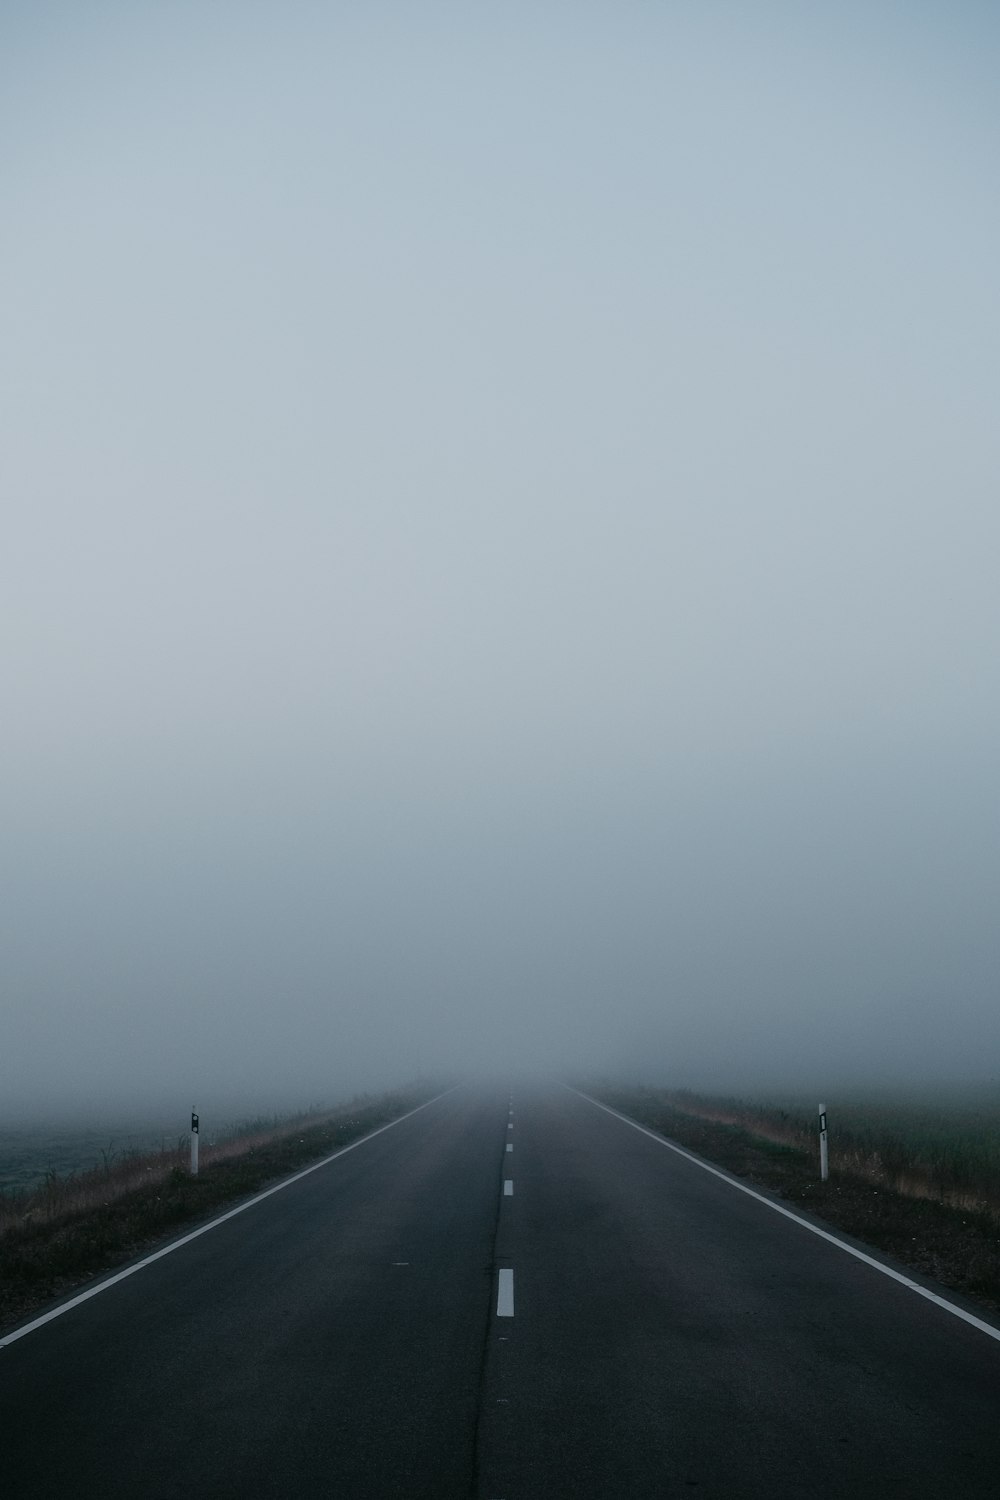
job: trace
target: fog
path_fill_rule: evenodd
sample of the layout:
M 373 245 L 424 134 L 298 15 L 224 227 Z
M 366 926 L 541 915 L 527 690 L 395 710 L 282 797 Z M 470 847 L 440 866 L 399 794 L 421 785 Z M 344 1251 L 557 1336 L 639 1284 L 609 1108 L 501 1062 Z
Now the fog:
M 0 1114 L 288 1108 L 433 1073 L 618 1073 L 706 1088 L 996 1077 L 998 1049 L 998 596 L 1000 17 L 986 5 L 610 4 L 11 3 L 0 10 L 0 178 L 2 182 L 0 671 L 3 699 Z

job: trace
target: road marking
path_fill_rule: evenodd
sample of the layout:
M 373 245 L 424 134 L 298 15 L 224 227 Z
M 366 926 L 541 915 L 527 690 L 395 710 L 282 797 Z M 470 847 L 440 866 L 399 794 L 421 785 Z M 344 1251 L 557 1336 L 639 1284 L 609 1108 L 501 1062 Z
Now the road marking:
M 508 1143 L 506 1146 L 506 1152 L 511 1153 L 514 1149 L 512 1143 Z
M 509 1131 L 514 1129 L 512 1128 L 514 1128 L 512 1123 L 509 1123 L 507 1127 Z
M 129 1277 L 266 1199 L 399 1124 L 463 1086 L 460 1084 L 354 1141 L 323 1159 L 285 1179 L 140 1260 L 36 1318 L 22 1327 L 0 1338 L 0 1350 Z
M 581 1091 L 564 1085 L 582 1098 L 731 1186 L 753 1198 L 770 1209 L 798 1224 L 805 1229 L 984 1333 L 1000 1343 L 1000 1329 L 984 1321 L 832 1234 L 765 1196 L 642 1125 Z
M 507 1179 L 504 1183 L 504 1196 L 513 1196 L 513 1180 Z
M 497 1317 L 514 1317 L 513 1269 L 502 1269 L 499 1271 L 497 1305 Z

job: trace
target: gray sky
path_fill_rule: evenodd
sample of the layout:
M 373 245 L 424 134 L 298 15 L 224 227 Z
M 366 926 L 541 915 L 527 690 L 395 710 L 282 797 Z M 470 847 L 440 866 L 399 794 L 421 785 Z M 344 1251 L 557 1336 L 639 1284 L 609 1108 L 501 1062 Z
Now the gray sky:
M 990 4 L 141 4 L 31 2 L 0 6 L 0 400 L 3 1008 L 0 1108 L 23 1111 L 102 1099 L 297 1102 L 442 1066 L 626 1067 L 697 1084 L 890 1074 L 996 1075 L 998 1050 L 998 595 L 1000 16 Z

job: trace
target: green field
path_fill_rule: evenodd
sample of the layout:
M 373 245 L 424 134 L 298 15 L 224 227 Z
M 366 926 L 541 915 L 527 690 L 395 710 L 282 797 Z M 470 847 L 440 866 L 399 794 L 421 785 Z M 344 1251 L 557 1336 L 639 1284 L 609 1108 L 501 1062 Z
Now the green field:
M 177 1122 L 155 1122 L 114 1121 L 105 1123 L 31 1127 L 0 1125 L 0 1193 L 29 1192 L 54 1176 L 63 1178 L 112 1164 L 128 1154 L 153 1152 L 176 1144 L 180 1135 Z
M 1000 1216 L 1000 1085 L 991 1083 L 963 1088 L 883 1089 L 833 1088 L 822 1101 L 827 1107 L 831 1172 L 850 1172 L 911 1196 L 930 1197 L 961 1207 L 984 1209 Z M 818 1100 L 781 1092 L 743 1097 L 697 1093 L 686 1090 L 664 1090 L 663 1095 L 677 1109 L 701 1117 L 738 1125 L 762 1137 L 818 1151 Z
M 95 1171 L 105 1172 L 140 1157 L 174 1154 L 189 1147 L 188 1118 L 186 1114 L 164 1119 L 119 1119 L 31 1127 L 0 1123 L 0 1194 L 20 1194 Z M 279 1130 L 290 1123 L 313 1120 L 321 1112 L 318 1106 L 293 1113 L 264 1115 L 220 1122 L 202 1117 L 201 1145 L 204 1150 L 248 1136 Z

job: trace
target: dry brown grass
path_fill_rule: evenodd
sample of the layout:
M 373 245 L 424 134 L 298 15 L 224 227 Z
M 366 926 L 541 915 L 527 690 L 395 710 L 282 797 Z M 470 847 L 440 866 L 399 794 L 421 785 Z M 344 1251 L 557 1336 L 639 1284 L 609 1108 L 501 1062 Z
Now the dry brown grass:
M 966 1132 L 956 1128 L 946 1153 L 900 1111 L 884 1112 L 885 1123 L 869 1123 L 863 1110 L 847 1107 L 830 1130 L 829 1158 L 831 1173 L 845 1174 L 907 1197 L 942 1203 L 962 1211 L 984 1213 L 1000 1222 L 1000 1174 L 991 1160 L 970 1147 Z M 698 1119 L 738 1127 L 760 1139 L 818 1156 L 818 1122 L 807 1121 L 799 1112 L 774 1105 L 720 1099 L 683 1090 L 663 1090 L 660 1095 L 677 1112 Z
M 52 1224 L 88 1214 L 111 1205 L 126 1196 L 167 1182 L 175 1171 L 188 1172 L 190 1163 L 190 1141 L 184 1136 L 172 1146 L 146 1152 L 132 1150 L 103 1152 L 102 1164 L 63 1176 L 48 1172 L 43 1183 L 34 1190 L 0 1193 L 0 1238 L 24 1228 Z M 328 1111 L 313 1110 L 282 1119 L 245 1123 L 231 1127 L 220 1140 L 211 1141 L 202 1136 L 199 1148 L 199 1168 L 202 1173 L 218 1163 L 233 1161 L 318 1128 L 359 1115 L 370 1107 L 372 1100 L 360 1097 Z

